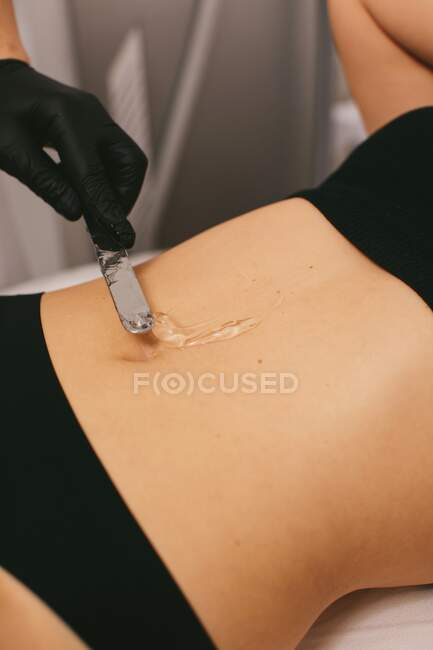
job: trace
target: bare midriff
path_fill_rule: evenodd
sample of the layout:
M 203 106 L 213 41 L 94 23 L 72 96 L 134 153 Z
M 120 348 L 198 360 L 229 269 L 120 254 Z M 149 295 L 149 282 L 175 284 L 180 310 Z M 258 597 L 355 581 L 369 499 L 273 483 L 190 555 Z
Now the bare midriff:
M 221 650 L 247 647 L 252 650 L 293 648 L 320 611 L 341 594 L 362 587 L 433 581 L 433 548 L 424 542 L 433 535 L 433 514 L 422 506 L 431 499 L 433 359 L 433 315 L 419 295 L 361 254 L 307 201 L 296 199 L 270 206 L 212 229 L 136 269 L 151 308 L 159 315 L 153 335 L 136 336 L 124 333 L 102 281 L 43 296 L 42 321 L 51 358 L 70 403 L 88 439 L 141 527 L 151 540 Z M 206 373 L 283 373 L 289 371 L 299 378 L 299 389 L 290 395 L 226 393 L 157 394 L 150 384 L 135 395 L 133 389 L 134 372 L 153 376 L 189 372 L 195 379 Z

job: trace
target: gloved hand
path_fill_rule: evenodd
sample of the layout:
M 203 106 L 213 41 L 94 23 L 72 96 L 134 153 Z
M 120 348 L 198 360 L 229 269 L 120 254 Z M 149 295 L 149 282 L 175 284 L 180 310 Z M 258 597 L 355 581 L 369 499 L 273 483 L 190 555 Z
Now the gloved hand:
M 17 178 L 69 220 L 78 220 L 83 213 L 93 239 L 103 248 L 115 250 L 123 246 L 129 248 L 134 244 L 135 233 L 127 218 L 139 194 L 147 166 L 146 156 L 135 143 L 111 118 L 96 97 L 86 92 L 67 86 L 41 74 L 21 60 L 0 60 L 0 168 Z M 50 146 L 57 150 L 61 161 L 58 165 L 43 151 L 42 146 Z

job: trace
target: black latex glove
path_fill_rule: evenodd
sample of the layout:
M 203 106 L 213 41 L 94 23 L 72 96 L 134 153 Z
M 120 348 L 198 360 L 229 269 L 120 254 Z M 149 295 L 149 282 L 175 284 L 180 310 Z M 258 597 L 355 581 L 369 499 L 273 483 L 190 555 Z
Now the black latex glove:
M 0 60 L 0 168 L 19 179 L 63 216 L 72 221 L 84 216 L 94 240 L 103 248 L 114 250 L 123 246 L 129 248 L 134 244 L 135 234 L 127 218 L 137 198 L 142 185 L 147 165 L 146 156 L 132 139 L 114 122 L 96 97 L 88 93 L 60 83 L 39 73 L 27 64 L 17 60 Z M 57 150 L 61 161 L 58 165 L 43 151 L 42 146 L 50 146 Z

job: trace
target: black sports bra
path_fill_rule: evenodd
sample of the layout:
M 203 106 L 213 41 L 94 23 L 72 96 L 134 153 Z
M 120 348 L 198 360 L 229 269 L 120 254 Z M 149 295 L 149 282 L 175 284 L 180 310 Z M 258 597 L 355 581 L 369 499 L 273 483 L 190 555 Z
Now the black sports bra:
M 358 147 L 338 169 L 316 188 L 298 192 L 292 195 L 305 198 L 318 208 L 337 229 L 359 249 L 378 264 L 413 288 L 433 310 L 433 175 L 432 171 L 433 149 L 433 107 L 428 106 L 413 110 L 395 119 L 374 133 Z

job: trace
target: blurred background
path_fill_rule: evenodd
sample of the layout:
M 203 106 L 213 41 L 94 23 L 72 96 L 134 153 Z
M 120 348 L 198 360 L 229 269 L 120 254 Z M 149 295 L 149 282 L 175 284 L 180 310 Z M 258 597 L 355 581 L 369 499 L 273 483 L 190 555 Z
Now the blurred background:
M 295 190 L 320 182 L 364 136 L 359 114 L 351 102 L 331 40 L 325 2 L 312 0 L 116 0 L 45 0 L 41 3 L 15 0 L 19 26 L 34 67 L 48 75 L 95 93 L 119 123 L 138 141 L 149 157 L 150 167 L 145 184 L 131 218 L 138 235 L 134 253 L 169 247 L 213 225 L 260 206 L 282 199 Z M 0 287 L 8 286 L 93 261 L 93 252 L 82 222 L 71 225 L 53 213 L 52 209 L 13 179 L 0 172 L 1 217 L 0 222 Z

